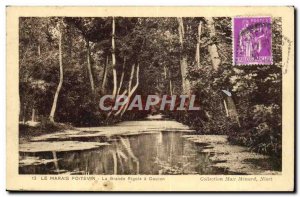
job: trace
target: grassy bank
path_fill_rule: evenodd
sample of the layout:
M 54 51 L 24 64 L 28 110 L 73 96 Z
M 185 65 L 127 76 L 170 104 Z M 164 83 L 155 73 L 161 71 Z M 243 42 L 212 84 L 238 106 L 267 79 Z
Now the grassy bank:
M 19 137 L 24 139 L 28 139 L 32 137 L 37 136 L 44 134 L 46 134 L 58 132 L 69 129 L 74 129 L 74 127 L 69 124 L 67 124 L 52 122 L 46 119 L 42 119 L 41 122 L 37 123 L 35 126 L 31 126 L 27 124 L 19 124 Z

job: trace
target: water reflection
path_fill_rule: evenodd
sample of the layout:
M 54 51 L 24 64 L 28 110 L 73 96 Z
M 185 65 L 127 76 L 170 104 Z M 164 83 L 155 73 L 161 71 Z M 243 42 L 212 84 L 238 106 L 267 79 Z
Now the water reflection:
M 118 136 L 110 139 L 109 142 L 111 145 L 92 150 L 69 152 L 43 153 L 36 153 L 32 155 L 26 154 L 20 156 L 30 156 L 39 157 L 45 159 L 53 159 L 56 161 L 40 165 L 29 165 L 18 168 L 21 174 L 112 174 L 170 174 L 227 174 L 224 170 L 211 167 L 208 153 L 201 152 L 202 147 L 181 137 L 184 134 L 180 132 L 157 132 L 137 135 L 125 136 Z

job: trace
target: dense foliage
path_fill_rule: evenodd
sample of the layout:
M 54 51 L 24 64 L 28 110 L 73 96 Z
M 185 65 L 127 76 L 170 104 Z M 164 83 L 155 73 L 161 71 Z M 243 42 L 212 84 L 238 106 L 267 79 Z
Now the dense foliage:
M 20 18 L 20 45 L 19 49 L 20 83 L 20 121 L 39 121 L 47 119 L 54 104 L 53 97 L 58 92 L 57 104 L 54 118 L 56 122 L 70 123 L 76 126 L 92 126 L 101 125 L 123 120 L 143 118 L 150 113 L 154 113 L 158 111 L 124 111 L 124 116 L 100 111 L 98 105 L 99 99 L 102 95 L 111 94 L 118 89 L 118 93 L 147 95 L 152 94 L 161 95 L 165 94 L 178 95 L 183 93 L 182 82 L 187 80 L 190 85 L 190 93 L 197 95 L 201 107 L 201 111 L 166 111 L 162 112 L 196 129 L 199 133 L 214 134 L 227 134 L 232 142 L 250 147 L 254 151 L 277 156 L 281 156 L 281 85 L 282 81 L 281 72 L 282 63 L 281 56 L 281 21 L 278 17 L 272 20 L 272 39 L 273 65 L 232 66 L 232 19 L 224 17 L 214 18 L 133 18 L 52 18 Z M 63 68 L 62 88 L 59 92 L 57 87 L 62 75 L 59 68 Z M 229 91 L 233 96 L 226 95 L 224 91 Z M 186 69 L 187 74 L 183 77 L 182 72 Z M 230 114 L 224 107 L 228 107 Z M 218 60 L 217 64 L 214 59 Z

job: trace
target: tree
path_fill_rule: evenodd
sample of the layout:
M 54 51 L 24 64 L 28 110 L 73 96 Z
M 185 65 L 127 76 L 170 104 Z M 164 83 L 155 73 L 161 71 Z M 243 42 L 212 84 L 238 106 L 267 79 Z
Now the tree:
M 112 94 L 114 99 L 116 99 L 117 89 L 117 76 L 116 65 L 115 48 L 115 19 L 116 18 L 112 17 L 112 61 L 113 77 L 113 92 Z
M 54 122 L 55 110 L 56 112 L 58 98 L 62 87 L 63 81 L 63 74 L 62 51 L 62 30 L 63 32 L 61 25 L 62 27 L 62 23 L 63 22 L 59 21 L 55 30 L 57 34 L 59 46 L 59 62 L 60 74 L 59 83 L 56 90 L 53 102 L 51 109 L 50 115 L 49 116 L 49 120 L 52 122 Z M 60 18 L 59 20 L 61 20 Z
M 103 94 L 107 91 L 105 89 L 107 77 L 107 68 L 109 63 L 108 56 L 106 58 L 106 62 L 105 62 L 103 70 L 102 81 L 101 91 Z
M 216 36 L 215 27 L 213 18 L 208 17 L 207 19 L 207 23 L 210 33 L 209 31 L 211 43 L 208 47 L 208 50 L 210 54 L 212 63 L 213 69 L 217 70 L 221 63 L 221 59 L 219 55 L 216 43 L 215 44 Z
M 19 45 L 20 83 L 20 121 L 31 120 L 42 121 L 44 117 L 53 121 L 71 123 L 76 126 L 97 126 L 127 120 L 142 118 L 151 113 L 155 113 L 155 109 L 147 111 L 128 111 L 128 104 L 115 111 L 108 112 L 100 111 L 98 106 L 99 98 L 105 94 L 122 95 L 132 98 L 136 93 L 145 96 L 150 94 L 161 95 L 195 94 L 201 106 L 201 111 L 160 111 L 163 113 L 196 129 L 199 133 L 216 134 L 227 134 L 232 142 L 245 145 L 256 151 L 269 154 L 281 154 L 281 114 L 282 92 L 281 88 L 282 78 L 281 70 L 282 62 L 282 49 L 281 20 L 277 18 L 272 18 L 272 49 L 274 61 L 274 65 L 232 66 L 232 33 L 230 17 L 216 17 L 212 18 L 198 17 L 175 18 L 171 17 L 148 18 L 112 17 L 64 17 L 60 18 L 48 17 L 39 18 L 35 17 L 20 17 Z M 231 94 L 224 94 L 224 90 Z
M 195 58 L 198 69 L 200 66 L 200 48 L 201 38 L 202 26 L 202 22 L 200 19 L 198 27 L 198 36 L 196 48 L 196 53 Z
M 87 39 L 86 38 L 86 42 L 87 58 L 87 65 L 89 78 L 90 82 L 91 88 L 92 93 L 94 93 L 95 89 L 94 80 L 92 72 L 91 63 L 90 48 L 89 40 Z
M 178 24 L 179 42 L 180 42 L 181 50 L 181 55 L 180 64 L 182 79 L 182 89 L 184 94 L 190 94 L 190 83 L 188 79 L 187 78 L 188 71 L 187 58 L 184 49 L 184 38 L 185 34 L 184 27 L 183 18 L 177 18 Z

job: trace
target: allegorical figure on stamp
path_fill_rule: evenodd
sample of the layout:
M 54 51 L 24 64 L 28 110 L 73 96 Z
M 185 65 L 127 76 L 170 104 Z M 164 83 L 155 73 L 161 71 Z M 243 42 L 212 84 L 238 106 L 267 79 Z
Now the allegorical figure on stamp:
M 268 16 L 264 18 L 238 18 L 234 19 L 234 31 L 235 36 L 234 53 L 234 58 L 235 64 L 245 64 L 243 65 L 252 64 L 272 64 L 271 43 L 271 29 L 270 24 L 271 20 Z

